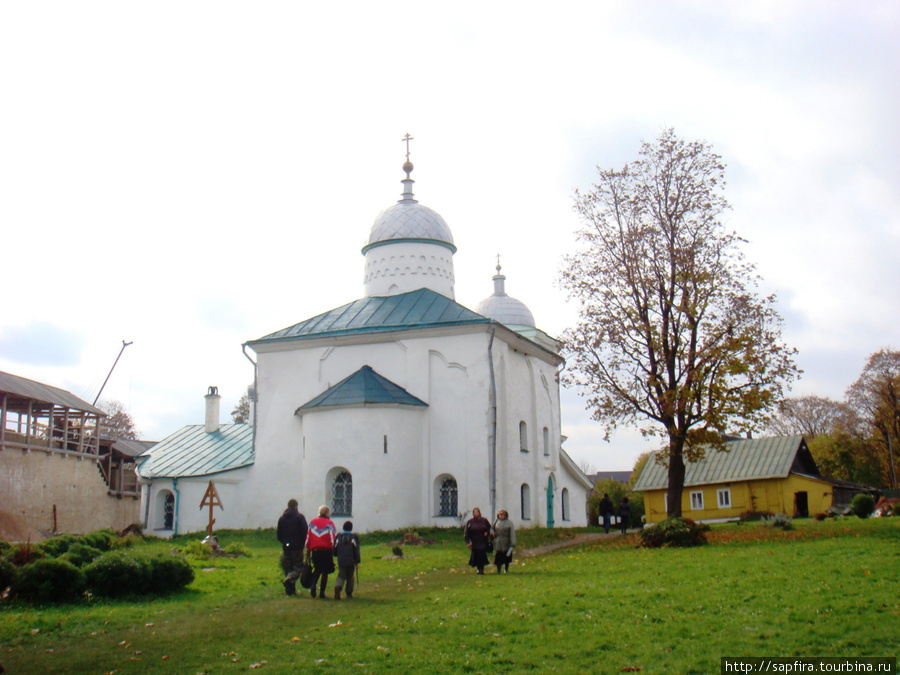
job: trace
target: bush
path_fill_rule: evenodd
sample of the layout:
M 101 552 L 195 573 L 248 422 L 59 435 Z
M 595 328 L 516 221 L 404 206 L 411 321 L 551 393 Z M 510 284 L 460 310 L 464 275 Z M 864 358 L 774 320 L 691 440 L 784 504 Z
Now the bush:
M 18 569 L 12 562 L 5 558 L 0 558 L 0 595 L 8 588 L 14 585 L 19 573 Z
M 852 498 L 850 509 L 853 514 L 860 518 L 868 518 L 874 510 L 875 504 L 875 500 L 873 496 L 865 493 L 859 493 Z
M 774 515 L 771 512 L 765 511 L 746 511 L 740 515 L 739 522 L 750 522 L 766 520 Z
M 77 567 L 66 561 L 58 559 L 48 558 L 38 560 L 23 567 L 20 572 L 13 588 L 14 594 L 27 600 L 44 603 L 73 601 L 81 598 L 86 586 L 85 575 Z
M 785 514 L 782 513 L 778 513 L 764 520 L 767 525 L 774 528 L 779 528 L 785 531 L 790 531 L 794 529 L 792 522 L 792 519 Z
M 180 551 L 184 556 L 200 560 L 207 560 L 212 556 L 213 551 L 211 546 L 199 540 L 191 540 Z
M 9 560 L 15 565 L 21 567 L 35 561 L 46 557 L 42 549 L 32 543 L 28 542 L 20 543 L 13 546 L 9 553 Z
M 80 537 L 81 543 L 104 552 L 111 550 L 116 547 L 119 538 L 114 531 L 107 529 L 102 529 L 86 534 Z
M 150 570 L 150 592 L 160 595 L 168 594 L 181 590 L 194 580 L 194 571 L 190 564 L 184 557 L 160 555 L 147 560 Z
M 657 548 L 666 546 L 675 547 L 688 547 L 704 545 L 706 540 L 703 530 L 695 521 L 685 518 L 670 518 L 642 530 L 641 535 L 641 545 L 646 548 Z
M 250 551 L 244 543 L 240 542 L 235 542 L 225 546 L 222 550 L 224 554 L 232 556 L 243 556 L 250 557 Z
M 78 542 L 78 537 L 70 534 L 62 534 L 46 540 L 39 545 L 39 546 L 47 558 L 56 558 L 67 552 L 72 544 Z
M 146 593 L 149 587 L 151 576 L 151 571 L 146 559 L 134 557 L 122 551 L 111 551 L 102 555 L 84 569 L 85 574 L 89 588 L 96 595 L 113 598 Z
M 58 558 L 68 561 L 80 569 L 89 564 L 102 555 L 102 550 L 82 543 L 75 543 L 70 546 L 68 551 Z

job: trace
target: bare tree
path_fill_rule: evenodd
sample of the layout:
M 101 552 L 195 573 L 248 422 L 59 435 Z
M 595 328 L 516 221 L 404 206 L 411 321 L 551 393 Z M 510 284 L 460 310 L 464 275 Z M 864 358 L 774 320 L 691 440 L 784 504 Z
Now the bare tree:
M 847 425 L 849 412 L 845 403 L 814 395 L 788 398 L 779 404 L 777 413 L 773 417 L 769 425 L 768 430 L 777 435 L 802 435 L 808 438 L 812 438 L 831 433 Z
M 669 516 L 680 516 L 686 461 L 698 460 L 709 446 L 723 448 L 721 436 L 726 430 L 750 431 L 766 419 L 768 410 L 781 400 L 783 388 L 800 373 L 793 362 L 794 351 L 781 342 L 781 319 L 776 310 L 774 296 L 759 298 L 753 291 L 759 281 L 752 264 L 745 262 L 737 246 L 744 240 L 724 229 L 719 217 L 730 207 L 724 196 L 724 163 L 705 142 L 686 142 L 667 129 L 652 143 L 643 143 L 639 159 L 618 170 L 599 169 L 599 180 L 588 193 L 576 192 L 576 209 L 582 220 L 579 251 L 565 260 L 560 282 L 580 304 L 579 323 L 564 335 L 571 365 L 566 382 L 582 389 L 594 419 L 606 425 L 607 434 L 619 424 L 638 424 L 644 434 L 667 437 Z
M 884 447 L 882 458 L 886 477 L 893 489 L 898 488 L 896 462 L 895 458 L 900 431 L 900 352 L 886 347 L 871 355 L 859 378 L 847 391 L 848 402 L 858 414 L 863 423 L 862 429 L 868 429 L 870 436 Z
M 231 412 L 233 422 L 237 424 L 245 424 L 251 422 L 250 416 L 251 412 L 251 404 L 253 396 L 253 386 L 249 385 L 246 390 L 241 396 L 235 407 Z
M 120 401 L 116 400 L 100 401 L 97 406 L 108 415 L 101 421 L 104 428 L 104 434 L 114 439 L 135 440 L 139 440 L 139 433 L 135 427 L 134 421 L 131 415 L 125 411 L 124 406 Z

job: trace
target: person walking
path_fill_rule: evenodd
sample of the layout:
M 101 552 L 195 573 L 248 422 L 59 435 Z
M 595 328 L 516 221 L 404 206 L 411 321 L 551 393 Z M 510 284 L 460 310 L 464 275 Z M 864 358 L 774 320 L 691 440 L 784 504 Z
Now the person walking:
M 499 575 L 504 568 L 507 573 L 509 572 L 509 565 L 512 561 L 513 551 L 516 541 L 516 536 L 515 527 L 506 510 L 502 509 L 498 511 L 497 518 L 493 526 L 494 536 L 495 558 L 494 563 L 497 569 Z
M 276 535 L 283 548 L 282 559 L 282 567 L 285 573 L 283 584 L 288 595 L 294 595 L 296 591 L 296 581 L 300 574 L 308 528 L 307 522 L 303 514 L 298 511 L 298 501 L 292 498 L 288 501 L 286 509 L 278 521 Z
M 476 507 L 472 510 L 473 516 L 467 523 L 464 532 L 465 543 L 470 550 L 469 566 L 477 568 L 477 574 L 484 574 L 484 568 L 488 563 L 487 549 L 490 541 L 491 527 L 490 523 L 487 519 L 482 517 L 480 508 Z
M 611 518 L 613 513 L 613 505 L 607 493 L 604 493 L 602 498 L 599 503 L 599 513 L 602 518 L 605 533 L 608 534 L 610 529 Z
M 334 600 L 340 600 L 342 591 L 346 586 L 346 597 L 349 599 L 353 597 L 354 585 L 354 573 L 361 561 L 359 536 L 352 532 L 352 522 L 346 521 L 343 525 L 341 534 L 338 535 L 333 550 L 333 554 L 337 561 L 338 574 L 334 589 Z
M 324 600 L 328 575 L 334 571 L 333 550 L 337 532 L 334 524 L 330 519 L 330 508 L 323 505 L 318 510 L 319 516 L 310 521 L 306 542 L 306 548 L 310 551 L 313 569 L 311 586 L 310 591 L 311 597 L 316 598 L 316 584 L 320 580 L 319 597 Z
M 624 536 L 625 533 L 630 520 L 631 512 L 629 501 L 627 496 L 623 496 L 619 506 L 618 513 L 620 521 L 621 531 Z

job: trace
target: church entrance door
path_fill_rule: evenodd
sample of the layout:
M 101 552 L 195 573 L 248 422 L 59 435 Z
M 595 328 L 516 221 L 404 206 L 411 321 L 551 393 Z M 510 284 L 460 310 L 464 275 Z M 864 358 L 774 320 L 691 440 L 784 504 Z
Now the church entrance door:
M 554 527 L 554 511 L 553 507 L 554 495 L 554 484 L 553 477 L 552 475 L 548 477 L 547 498 L 547 527 L 550 528 Z

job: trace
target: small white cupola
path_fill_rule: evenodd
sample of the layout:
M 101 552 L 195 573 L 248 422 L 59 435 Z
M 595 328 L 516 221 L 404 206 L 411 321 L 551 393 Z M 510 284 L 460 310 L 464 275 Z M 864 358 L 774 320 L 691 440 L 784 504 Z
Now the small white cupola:
M 512 328 L 525 327 L 532 328 L 536 326 L 532 313 L 524 303 L 506 294 L 505 287 L 506 278 L 501 272 L 501 267 L 498 254 L 498 260 L 496 268 L 497 274 L 493 276 L 494 291 L 492 295 L 482 301 L 476 306 L 475 311 L 480 314 Z

